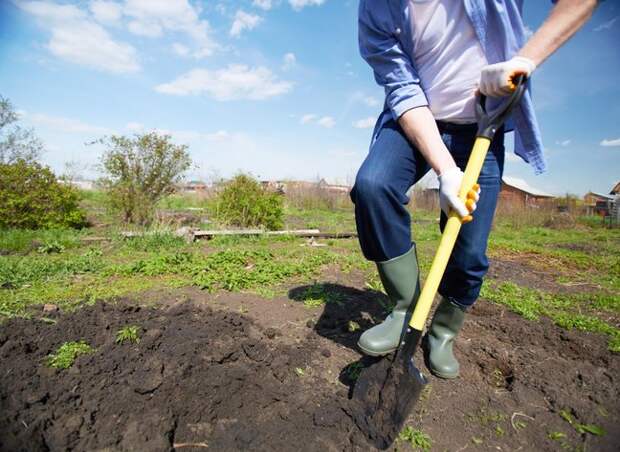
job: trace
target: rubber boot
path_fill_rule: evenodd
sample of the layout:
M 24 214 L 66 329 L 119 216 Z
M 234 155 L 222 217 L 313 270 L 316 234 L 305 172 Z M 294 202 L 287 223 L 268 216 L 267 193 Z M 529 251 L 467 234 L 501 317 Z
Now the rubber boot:
M 383 322 L 369 329 L 362 334 L 358 342 L 358 346 L 363 353 L 372 356 L 379 356 L 391 353 L 397 349 L 409 309 L 413 309 L 412 303 L 419 297 L 419 274 L 416 251 L 414 245 L 408 252 L 391 260 L 377 263 L 378 272 L 384 288 L 389 298 L 395 306 L 393 310 Z
M 454 355 L 453 350 L 453 344 L 455 339 L 463 324 L 465 312 L 461 307 L 443 297 L 434 314 L 427 336 L 429 352 L 428 358 L 431 372 L 438 377 L 446 379 L 456 379 L 459 375 L 459 364 Z

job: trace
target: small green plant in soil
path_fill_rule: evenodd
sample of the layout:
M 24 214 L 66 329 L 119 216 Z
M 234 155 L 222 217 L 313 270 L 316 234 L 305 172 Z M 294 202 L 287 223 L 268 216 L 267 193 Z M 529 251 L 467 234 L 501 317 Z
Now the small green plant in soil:
M 358 361 L 347 366 L 344 371 L 348 379 L 352 381 L 356 381 L 359 377 L 364 367 L 362 363 Z
M 586 433 L 598 436 L 603 436 L 606 432 L 602 427 L 592 424 L 581 424 L 576 421 L 568 410 L 560 410 L 559 415 L 566 421 L 580 434 L 586 434 Z
M 135 325 L 126 326 L 117 331 L 116 336 L 116 343 L 121 344 L 126 342 L 135 343 L 139 343 L 140 339 L 140 327 Z
M 399 440 L 405 442 L 409 443 L 411 447 L 415 450 L 429 451 L 432 444 L 430 436 L 420 430 L 412 428 L 411 426 L 407 426 L 399 433 Z
M 48 366 L 59 369 L 66 369 L 72 366 L 76 358 L 81 355 L 92 353 L 94 350 L 91 346 L 84 341 L 77 342 L 66 342 L 61 345 L 55 353 L 48 355 L 47 362 Z

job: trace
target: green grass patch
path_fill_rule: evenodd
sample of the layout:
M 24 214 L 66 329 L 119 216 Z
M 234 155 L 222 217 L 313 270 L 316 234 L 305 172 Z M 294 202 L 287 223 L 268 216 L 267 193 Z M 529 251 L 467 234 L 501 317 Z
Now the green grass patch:
M 75 360 L 78 356 L 92 353 L 95 350 L 83 340 L 78 342 L 65 342 L 52 354 L 48 355 L 46 363 L 49 367 L 60 369 L 66 369 L 72 366 Z
M 608 339 L 608 347 L 610 351 L 620 352 L 620 329 L 593 315 L 579 313 L 584 304 L 584 300 L 588 300 L 589 294 L 569 295 L 554 294 L 522 287 L 510 282 L 505 282 L 498 284 L 488 280 L 483 286 L 481 293 L 481 297 L 495 303 L 506 306 L 511 310 L 529 320 L 536 321 L 541 316 L 549 317 L 555 324 L 565 329 L 577 329 L 581 331 L 592 332 L 606 335 Z M 599 299 L 609 300 L 606 294 Z M 592 304 L 596 303 L 597 297 Z
M 24 254 L 53 246 L 64 249 L 74 248 L 80 245 L 80 239 L 85 233 L 72 229 L 29 230 L 23 229 L 6 229 L 0 231 L 0 255 L 5 254 Z

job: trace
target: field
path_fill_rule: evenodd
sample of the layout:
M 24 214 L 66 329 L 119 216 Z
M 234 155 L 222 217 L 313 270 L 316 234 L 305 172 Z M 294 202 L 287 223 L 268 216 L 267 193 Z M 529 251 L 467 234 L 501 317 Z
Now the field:
M 373 450 L 352 421 L 349 394 L 361 369 L 369 362 L 354 348 L 360 333 L 384 317 L 390 308 L 373 265 L 363 259 L 356 239 L 311 240 L 287 237 L 221 237 L 189 243 L 173 234 L 175 220 L 217 229 L 200 209 L 203 201 L 193 196 L 175 196 L 161 205 L 165 218 L 145 235 L 128 239 L 101 206 L 100 195 L 93 191 L 84 198 L 95 226 L 81 231 L 0 231 L 0 450 L 335 450 Z M 392 450 L 538 450 L 613 451 L 620 442 L 620 229 L 607 229 L 591 219 L 579 218 L 568 226 L 561 221 L 522 221 L 515 213 L 497 218 L 489 248 L 491 268 L 480 299 L 468 316 L 456 348 L 463 369 L 460 380 L 448 382 L 429 376 L 430 383 Z M 329 233 L 355 231 L 352 207 L 343 202 L 333 209 L 287 206 L 285 228 L 318 228 Z M 423 272 L 427 272 L 439 239 L 436 212 L 415 210 L 413 229 Z

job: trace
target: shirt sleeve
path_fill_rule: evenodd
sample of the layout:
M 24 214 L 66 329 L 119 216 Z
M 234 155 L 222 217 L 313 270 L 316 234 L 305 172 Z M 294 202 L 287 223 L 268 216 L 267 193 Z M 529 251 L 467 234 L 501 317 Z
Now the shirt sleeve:
M 391 111 L 393 117 L 396 121 L 402 114 L 411 109 L 428 105 L 426 97 L 420 85 L 420 79 L 410 59 L 404 51 L 396 35 L 397 31 L 389 10 L 384 5 L 388 2 L 378 2 L 374 0 L 361 0 L 359 14 L 359 45 L 361 55 L 373 70 L 375 79 L 379 85 L 384 87 L 386 95 L 386 103 Z

